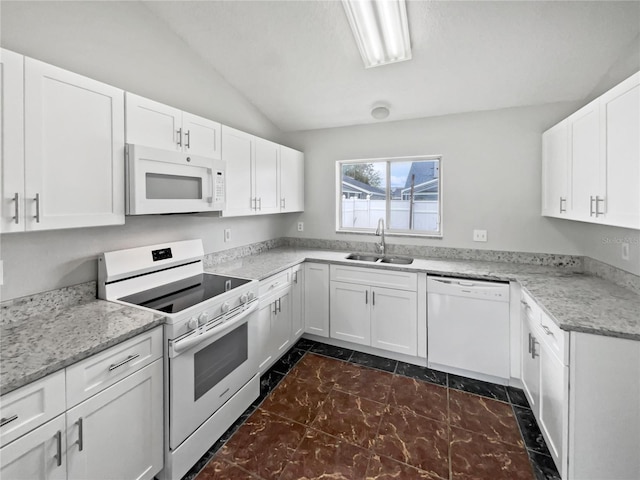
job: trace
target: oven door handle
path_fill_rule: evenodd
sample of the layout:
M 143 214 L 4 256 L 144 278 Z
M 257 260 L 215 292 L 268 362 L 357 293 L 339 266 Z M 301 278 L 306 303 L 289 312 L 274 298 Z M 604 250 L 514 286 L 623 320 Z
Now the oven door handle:
M 190 348 L 203 342 L 212 337 L 231 329 L 244 322 L 245 318 L 252 313 L 257 310 L 259 302 L 254 301 L 252 305 L 241 313 L 237 315 L 231 320 L 211 329 L 204 333 L 190 336 L 184 339 L 176 341 L 172 343 L 172 349 L 173 355 L 171 355 L 172 358 L 176 356 L 180 353 Z

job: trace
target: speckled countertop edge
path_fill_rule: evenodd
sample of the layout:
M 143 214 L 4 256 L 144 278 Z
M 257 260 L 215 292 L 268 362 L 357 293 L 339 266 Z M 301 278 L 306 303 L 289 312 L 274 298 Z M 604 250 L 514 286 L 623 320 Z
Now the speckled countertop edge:
M 26 320 L 4 324 L 0 328 L 0 395 L 3 395 L 120 343 L 164 323 L 164 317 L 147 311 L 110 302 L 95 299 L 88 302 L 66 308 L 52 315 L 45 315 L 39 312 Z
M 349 252 L 281 247 L 257 255 L 253 255 L 208 267 L 207 271 L 261 280 L 305 261 L 339 264 L 369 268 L 406 271 L 464 278 L 518 282 L 536 301 L 547 314 L 564 330 L 636 340 L 640 340 L 640 295 L 633 291 L 617 285 L 609 281 L 568 268 L 471 260 L 452 260 L 416 258 L 412 265 L 395 265 L 365 262 L 345 259 Z

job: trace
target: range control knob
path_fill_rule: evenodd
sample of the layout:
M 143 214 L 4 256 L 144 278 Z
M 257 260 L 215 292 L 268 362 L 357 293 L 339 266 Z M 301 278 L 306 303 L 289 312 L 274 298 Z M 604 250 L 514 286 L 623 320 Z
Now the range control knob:
M 208 320 L 208 316 L 207 312 L 204 312 L 199 315 L 198 320 L 199 325 L 204 325 Z
M 243 304 L 248 302 L 248 295 L 245 293 L 240 296 L 240 302 Z
M 230 307 L 229 303 L 228 302 L 224 302 L 221 306 L 221 312 L 223 313 L 227 313 L 229 311 Z
M 250 301 L 254 299 L 255 297 L 255 295 L 253 291 L 249 291 L 251 292 L 248 292 L 248 300 Z
M 194 317 L 193 317 L 187 322 L 187 326 L 189 330 L 193 330 L 197 328 L 198 326 L 198 322 L 196 318 Z

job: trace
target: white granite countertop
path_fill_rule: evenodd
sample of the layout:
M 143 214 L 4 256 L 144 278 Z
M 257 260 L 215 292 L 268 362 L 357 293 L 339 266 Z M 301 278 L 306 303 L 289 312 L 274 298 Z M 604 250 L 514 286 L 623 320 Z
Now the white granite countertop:
M 422 272 L 430 274 L 503 281 L 517 281 L 553 319 L 561 329 L 631 339 L 640 341 L 640 295 L 632 291 L 600 278 L 575 272 L 570 269 L 535 265 L 465 260 L 417 259 L 410 265 L 395 265 L 365 262 L 345 259 L 349 252 L 300 249 L 282 247 L 221 264 L 207 266 L 208 271 L 233 275 L 261 280 L 306 260 L 320 262 L 345 264 L 362 267 Z
M 28 304 L 11 307 L 12 312 L 3 311 L 3 314 L 21 318 L 9 319 L 0 326 L 0 396 L 119 343 L 163 323 L 164 317 L 143 310 L 105 301 L 93 299 L 77 305 L 60 308 L 50 308 L 50 313 L 44 313 L 42 307 L 32 311 Z

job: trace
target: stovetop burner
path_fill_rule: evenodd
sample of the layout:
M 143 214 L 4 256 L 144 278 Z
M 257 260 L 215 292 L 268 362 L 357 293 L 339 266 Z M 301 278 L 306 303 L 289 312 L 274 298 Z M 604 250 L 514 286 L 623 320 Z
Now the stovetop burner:
M 206 273 L 193 276 L 120 298 L 117 300 L 168 313 L 176 313 L 208 300 L 251 281 L 246 279 Z

